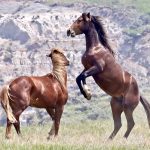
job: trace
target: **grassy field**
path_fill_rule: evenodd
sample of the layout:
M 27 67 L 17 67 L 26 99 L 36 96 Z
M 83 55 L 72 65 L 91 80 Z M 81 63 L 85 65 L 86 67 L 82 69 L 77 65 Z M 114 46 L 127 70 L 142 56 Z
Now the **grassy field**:
M 13 128 L 13 135 L 11 140 L 6 140 L 4 137 L 5 132 L 5 128 L 4 127 L 0 127 L 1 136 L 0 137 L 0 142 L 1 144 L 0 149 L 5 150 L 61 150 L 148 150 L 150 146 L 150 132 L 144 111 L 140 105 L 139 108 L 134 112 L 135 120 L 136 124 L 128 139 L 127 140 L 122 137 L 126 130 L 126 122 L 123 114 L 123 126 L 113 141 L 108 141 L 107 139 L 113 129 L 113 122 L 111 118 L 110 120 L 96 121 L 74 122 L 66 123 L 62 121 L 60 129 L 59 136 L 55 139 L 53 139 L 49 141 L 47 141 L 46 137 L 47 137 L 50 126 L 49 125 L 39 126 L 35 126 L 21 127 L 23 136 L 19 138 L 16 134 Z
M 150 147 L 150 129 L 149 129 L 145 112 L 143 107 L 141 104 L 135 109 L 134 114 L 135 126 L 132 131 L 128 139 L 124 139 L 123 136 L 126 130 L 126 125 L 127 127 L 126 120 L 124 114 L 122 114 L 122 127 L 118 133 L 113 141 L 107 140 L 109 136 L 113 129 L 113 120 L 111 116 L 111 112 L 110 107 L 104 110 L 109 112 L 110 119 L 103 119 L 95 121 L 89 121 L 85 118 L 84 120 L 77 121 L 79 117 L 84 118 L 84 112 L 80 112 L 80 114 L 72 114 L 67 118 L 63 114 L 62 118 L 59 135 L 56 139 L 54 139 L 47 141 L 47 137 L 51 126 L 51 124 L 47 123 L 44 125 L 39 126 L 35 124 L 36 125 L 28 126 L 29 127 L 23 126 L 21 127 L 22 133 L 22 137 L 18 137 L 13 127 L 13 134 L 12 139 L 8 140 L 5 139 L 5 127 L 0 127 L 0 134 L 1 132 L 0 141 L 1 145 L 0 146 L 0 150 L 148 150 Z M 65 108 L 65 112 L 69 111 L 70 112 L 74 110 L 67 106 Z M 97 108 L 95 103 L 92 107 L 96 109 L 104 109 L 101 107 Z M 148 93 L 146 97 L 149 100 L 150 97 Z M 89 112 L 92 111 L 89 106 Z M 145 93 L 147 93 L 145 89 Z

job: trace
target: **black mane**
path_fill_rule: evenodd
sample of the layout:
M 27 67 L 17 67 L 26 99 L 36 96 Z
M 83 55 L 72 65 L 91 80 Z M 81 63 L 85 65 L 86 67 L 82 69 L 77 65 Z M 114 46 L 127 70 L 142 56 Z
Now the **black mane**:
M 108 49 L 113 56 L 115 55 L 115 53 L 111 47 L 108 41 L 107 36 L 105 32 L 104 27 L 102 25 L 100 17 L 96 16 L 92 16 L 92 19 L 91 17 L 92 21 L 91 19 L 92 22 L 94 25 L 99 37 L 99 39 L 101 43 L 104 47 Z

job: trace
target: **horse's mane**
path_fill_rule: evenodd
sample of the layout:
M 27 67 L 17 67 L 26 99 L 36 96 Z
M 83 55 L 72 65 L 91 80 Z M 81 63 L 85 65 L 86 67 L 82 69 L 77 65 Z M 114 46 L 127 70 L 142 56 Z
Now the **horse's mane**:
M 90 16 L 92 17 L 91 20 L 94 25 L 96 30 L 98 34 L 99 39 L 101 43 L 104 47 L 108 49 L 113 56 L 115 55 L 115 53 L 111 47 L 107 38 L 107 36 L 104 28 L 102 24 L 101 19 L 99 16 Z
M 61 49 L 55 48 L 56 49 L 52 49 L 52 54 L 54 50 L 58 50 L 57 51 L 61 53 L 56 55 L 53 55 L 52 59 L 53 67 L 53 72 L 52 73 L 60 83 L 62 87 L 66 88 L 64 87 L 66 87 L 65 82 L 66 78 L 65 80 L 66 70 L 64 63 L 65 65 L 65 58 L 64 60 L 65 55 L 64 57 L 63 52 Z

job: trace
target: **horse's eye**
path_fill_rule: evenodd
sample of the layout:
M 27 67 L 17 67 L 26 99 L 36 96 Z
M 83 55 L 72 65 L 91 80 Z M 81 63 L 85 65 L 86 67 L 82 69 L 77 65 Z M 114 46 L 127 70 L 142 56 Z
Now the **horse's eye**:
M 79 21 L 78 19 L 78 23 L 82 22 L 81 18 Z

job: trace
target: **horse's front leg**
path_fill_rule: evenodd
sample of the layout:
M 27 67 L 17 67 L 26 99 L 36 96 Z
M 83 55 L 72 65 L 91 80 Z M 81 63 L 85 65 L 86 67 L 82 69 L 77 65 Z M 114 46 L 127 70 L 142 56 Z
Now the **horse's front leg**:
M 55 119 L 54 123 L 55 129 L 55 138 L 58 134 L 59 126 L 60 125 L 60 121 L 64 108 L 63 104 L 62 106 L 60 106 L 56 107 L 55 112 Z
M 90 100 L 91 98 L 91 94 L 90 90 L 86 84 L 86 78 L 90 76 L 92 76 L 96 74 L 100 71 L 98 67 L 96 66 L 94 66 L 88 69 L 89 70 L 84 70 L 76 79 L 76 81 L 80 90 L 80 91 L 84 96 L 86 99 Z M 82 85 L 83 82 L 83 87 Z
M 82 83 L 83 83 L 83 85 L 86 85 L 86 79 L 85 78 L 82 78 L 82 74 L 84 71 L 76 78 L 76 82 L 80 90 L 80 92 L 84 95 L 85 99 L 87 97 L 85 92 L 82 86 Z M 83 82 L 81 83 L 81 82 Z
M 55 133 L 55 128 L 54 124 L 55 120 L 55 110 L 51 108 L 46 108 L 46 110 L 52 119 L 53 123 L 51 129 L 47 138 L 47 140 L 48 140 L 52 139 Z

